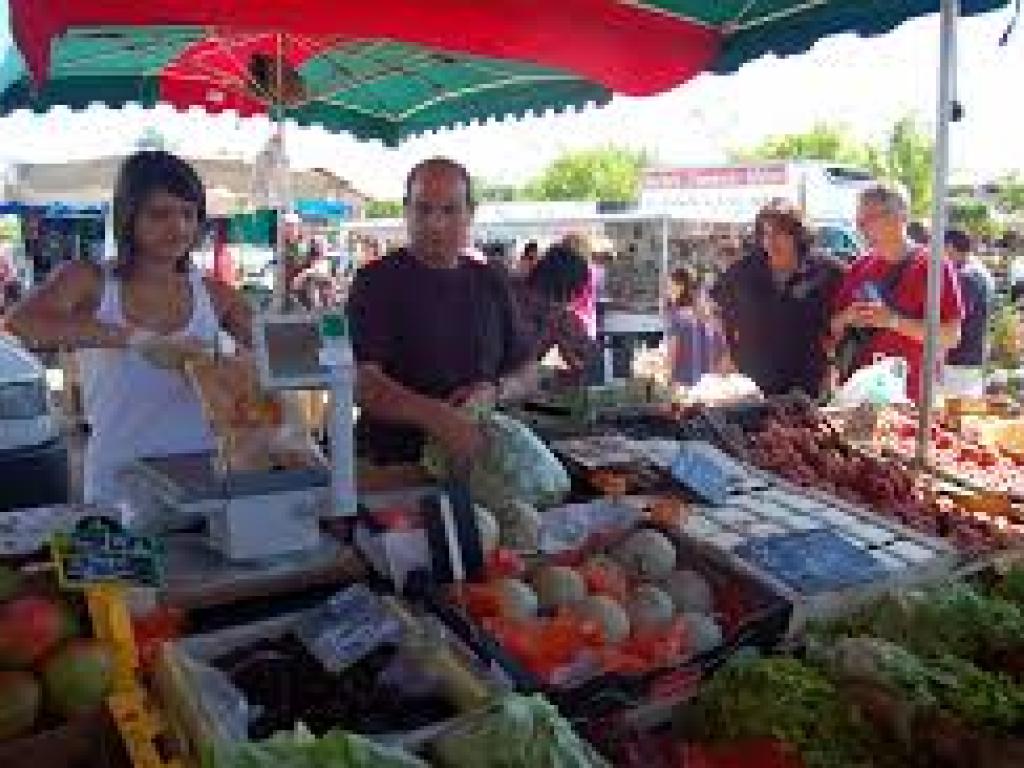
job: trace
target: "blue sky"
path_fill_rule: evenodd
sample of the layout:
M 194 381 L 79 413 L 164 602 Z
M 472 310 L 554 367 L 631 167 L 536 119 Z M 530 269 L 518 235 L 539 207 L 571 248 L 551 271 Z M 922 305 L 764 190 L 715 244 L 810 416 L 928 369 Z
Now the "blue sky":
M 909 113 L 930 127 L 934 122 L 938 51 L 938 24 L 935 16 L 913 21 L 881 38 L 866 40 L 845 36 L 822 41 L 806 55 L 785 60 L 763 59 L 727 77 L 702 76 L 665 95 L 646 99 L 616 99 L 607 107 L 573 115 L 551 116 L 467 128 L 412 140 L 394 150 L 313 129 L 289 129 L 289 156 L 296 167 L 323 166 L 351 179 L 357 186 L 377 196 L 398 196 L 405 171 L 423 157 L 444 153 L 466 163 L 472 172 L 495 181 L 522 182 L 564 150 L 614 143 L 650 150 L 665 163 L 706 163 L 723 161 L 728 149 L 751 145 L 770 135 L 803 130 L 820 121 L 843 123 L 862 140 L 878 140 L 896 118 Z M 254 154 L 271 133 L 266 121 L 128 108 L 118 112 L 96 108 L 76 115 L 60 109 L 42 117 L 22 113 L 0 120 L 0 161 L 55 161 L 123 152 L 146 127 L 163 131 L 171 146 L 187 154 Z M 1009 20 L 1009 9 L 960 22 L 958 90 L 967 113 L 952 135 L 952 165 L 958 175 L 986 177 L 1024 168 L 1024 104 L 1019 85 L 1024 69 L 1024 28 L 1019 28 L 1006 47 L 997 44 Z M 0 29 L 7 30 L 5 2 L 0 7 Z

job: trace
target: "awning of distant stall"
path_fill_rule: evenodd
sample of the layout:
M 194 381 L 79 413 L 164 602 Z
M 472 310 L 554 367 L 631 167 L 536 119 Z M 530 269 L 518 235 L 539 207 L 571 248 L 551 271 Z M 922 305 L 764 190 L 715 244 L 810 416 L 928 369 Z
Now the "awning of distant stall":
M 63 218 L 92 217 L 101 218 L 106 215 L 107 207 L 106 203 L 86 204 L 81 204 L 57 202 L 46 204 L 30 204 L 14 201 L 0 202 L 0 215 L 20 215 L 33 213 L 45 218 Z

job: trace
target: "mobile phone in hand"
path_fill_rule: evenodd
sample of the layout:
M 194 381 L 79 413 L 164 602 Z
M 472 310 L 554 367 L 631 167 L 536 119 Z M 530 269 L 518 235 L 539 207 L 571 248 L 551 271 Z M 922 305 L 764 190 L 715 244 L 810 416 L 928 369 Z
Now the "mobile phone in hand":
M 858 292 L 858 299 L 861 301 L 873 303 L 882 303 L 882 298 L 881 293 L 877 285 L 871 282 L 867 282 L 862 285 Z

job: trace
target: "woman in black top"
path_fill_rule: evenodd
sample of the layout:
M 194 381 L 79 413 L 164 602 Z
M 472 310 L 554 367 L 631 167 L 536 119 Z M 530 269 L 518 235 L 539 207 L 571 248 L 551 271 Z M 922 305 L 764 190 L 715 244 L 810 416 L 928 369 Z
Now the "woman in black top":
M 823 341 L 827 337 L 830 299 L 842 277 L 842 266 L 811 254 L 811 235 L 799 210 L 787 201 L 777 199 L 761 210 L 755 220 L 754 240 L 743 258 L 729 267 L 714 287 L 712 296 L 719 308 L 732 361 L 737 370 L 752 379 L 767 396 L 799 391 L 815 399 L 825 393 L 828 367 Z

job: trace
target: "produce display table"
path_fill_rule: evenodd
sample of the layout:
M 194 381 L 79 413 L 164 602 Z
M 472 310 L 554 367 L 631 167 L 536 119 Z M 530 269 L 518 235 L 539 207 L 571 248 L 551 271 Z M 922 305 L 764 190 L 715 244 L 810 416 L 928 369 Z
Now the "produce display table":
M 207 609 L 255 599 L 271 600 L 276 596 L 360 580 L 366 573 L 364 564 L 352 549 L 326 537 L 317 549 L 297 556 L 249 564 L 226 562 L 223 557 L 209 549 L 203 537 L 196 534 L 178 534 L 165 538 L 167 557 L 167 575 L 161 598 L 172 605 L 187 610 Z
M 671 768 L 730 754 L 776 755 L 778 765 L 818 767 L 817 754 L 875 755 L 879 766 L 906 764 L 907 744 L 889 738 L 893 711 L 909 708 L 910 738 L 936 764 L 960 765 L 961 754 L 980 766 L 1018 766 L 1023 715 L 1024 589 L 999 586 L 1024 556 L 1015 533 L 1017 509 L 1003 494 L 980 492 L 940 471 L 915 472 L 883 442 L 857 441 L 843 429 L 843 413 L 827 415 L 789 397 L 736 407 L 673 409 L 651 403 L 579 413 L 567 401 L 521 411 L 565 463 L 572 481 L 571 494 L 537 519 L 561 534 L 537 534 L 556 548 L 492 549 L 482 578 L 467 586 L 418 591 L 400 602 L 416 619 L 407 658 L 393 668 L 381 647 L 350 671 L 333 671 L 326 684 L 295 633 L 306 618 L 350 587 L 388 590 L 347 537 L 347 525 L 327 525 L 319 547 L 296 555 L 256 562 L 232 562 L 215 551 L 202 533 L 169 533 L 162 538 L 166 558 L 157 611 L 184 612 L 184 623 L 136 625 L 140 664 L 135 688 L 112 692 L 108 709 L 0 746 L 0 765 L 21 766 L 32 744 L 32 766 L 73 765 L 124 768 L 169 746 L 173 755 L 152 765 L 189 767 L 218 736 L 218 694 L 194 664 L 216 668 L 256 702 L 269 723 L 304 711 L 320 728 L 346 716 L 373 729 L 386 728 L 389 717 L 413 726 L 405 738 L 383 737 L 408 749 L 408 759 L 447 767 L 438 744 L 488 712 L 480 700 L 505 701 L 506 691 L 543 695 L 567 721 L 546 733 L 587 739 L 622 767 Z M 468 709 L 428 697 L 432 727 L 424 729 L 398 705 L 389 708 L 388 686 L 409 676 L 427 646 L 455 648 L 459 663 L 439 677 L 452 693 L 472 681 L 475 704 Z M 359 465 L 362 505 L 381 512 L 373 524 L 390 525 L 434 487 L 418 464 L 384 468 Z M 673 472 L 683 442 L 712 446 L 737 469 L 725 498 L 711 504 Z M 15 565 L 39 560 L 49 532 L 96 510 L 68 507 L 15 516 L 0 526 Z M 921 688 L 893 689 L 881 660 L 870 681 L 850 676 L 849 638 L 876 637 L 859 651 L 858 664 L 893 653 Z M 981 693 L 975 700 L 941 688 L 946 677 L 1010 701 L 1002 711 Z M 356 685 L 379 716 L 331 699 Z M 993 417 L 961 414 L 957 427 L 968 435 L 991 426 Z M 501 537 L 510 510 L 494 508 L 497 533 L 478 520 L 481 535 Z M 877 727 L 871 736 L 846 716 L 851 707 Z M 729 709 L 759 695 L 758 716 Z M 628 619 L 625 638 L 606 643 L 604 634 Z M 888 424 L 883 416 L 860 424 L 873 437 Z M 930 658 L 930 635 L 955 661 Z M 170 628 L 166 646 L 153 645 L 153 629 Z M 332 654 L 359 634 L 315 648 Z M 760 662 L 738 661 L 754 646 L 766 656 Z M 607 768 L 592 750 L 581 766 Z M 974 716 L 992 718 L 984 728 L 967 727 Z M 595 613 L 572 613 L 577 598 Z M 889 597 L 921 590 L 933 598 Z M 176 653 L 162 664 L 156 647 Z M 930 685 L 924 703 L 912 699 Z

